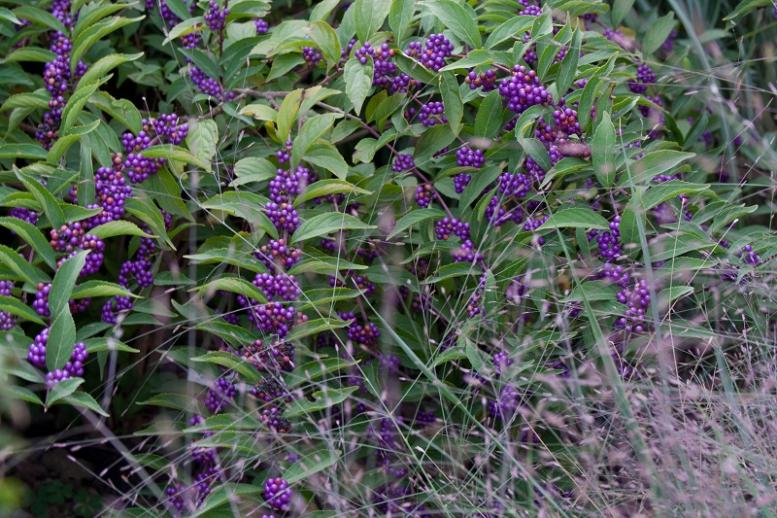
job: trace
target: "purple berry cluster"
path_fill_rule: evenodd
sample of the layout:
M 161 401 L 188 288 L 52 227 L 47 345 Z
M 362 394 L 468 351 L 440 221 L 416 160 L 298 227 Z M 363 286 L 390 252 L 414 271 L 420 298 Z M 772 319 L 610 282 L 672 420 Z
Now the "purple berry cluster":
M 320 50 L 314 47 L 304 46 L 302 49 L 303 59 L 310 67 L 314 67 L 320 63 L 323 56 Z
M 398 154 L 395 158 L 392 165 L 392 170 L 395 172 L 402 172 L 410 170 L 415 168 L 414 158 L 412 154 Z
M 648 87 L 656 82 L 657 78 L 656 74 L 650 66 L 644 63 L 640 63 L 637 68 L 636 81 L 629 81 L 629 88 L 633 93 L 642 94 L 646 92 Z
M 258 35 L 266 34 L 269 30 L 269 24 L 266 20 L 262 18 L 259 18 L 255 20 L 255 28 Z
M 545 89 L 535 71 L 526 69 L 523 65 L 516 65 L 511 76 L 502 80 L 499 85 L 499 91 L 501 96 L 506 103 L 508 108 L 515 113 L 520 114 L 531 106 L 545 104 L 549 104 L 553 101 L 550 93 Z
M 478 73 L 474 71 L 470 71 L 464 80 L 466 84 L 468 84 L 470 89 L 474 90 L 481 87 L 484 92 L 486 92 L 496 89 L 496 79 L 497 81 L 496 73 L 492 68 L 485 71 Z
M 4 311 L 0 311 L 0 330 L 9 330 L 14 327 L 16 320 L 12 314 Z M 14 284 L 11 280 L 0 280 L 0 296 L 11 297 Z
M 621 218 L 617 214 L 609 224 L 610 230 L 604 231 L 593 230 L 588 233 L 589 240 L 596 239 L 600 256 L 606 262 L 612 262 L 618 259 L 622 252 L 620 241 L 620 224 Z
M 420 42 L 411 42 L 406 50 L 406 54 L 417 59 L 426 67 L 432 70 L 437 71 L 446 65 L 445 59 L 453 54 L 453 45 L 442 33 L 430 35 L 422 45 Z
M 132 183 L 141 183 L 151 175 L 155 175 L 159 168 L 165 164 L 165 160 L 160 158 L 147 158 L 142 156 L 140 152 L 155 144 L 169 144 L 178 145 L 182 143 L 188 134 L 188 123 L 181 123 L 177 115 L 173 114 L 160 114 L 159 118 L 144 119 L 141 130 L 136 137 L 131 132 L 125 132 L 122 136 L 122 144 L 127 155 L 124 165 L 124 170 Z
M 288 270 L 298 263 L 301 259 L 301 250 L 288 246 L 285 239 L 271 240 L 266 244 L 262 245 L 253 255 L 269 269 L 274 272 L 277 269 L 284 270 Z
M 217 414 L 223 411 L 235 397 L 237 394 L 237 389 L 234 382 L 224 377 L 219 377 L 208 391 L 206 396 L 205 403 L 206 408 L 213 414 Z
M 430 102 L 423 104 L 418 114 L 419 121 L 426 127 L 431 127 L 440 124 L 447 124 L 448 121 L 445 115 L 445 109 L 443 103 L 440 101 L 430 101 Z
M 626 305 L 626 310 L 624 314 L 616 320 L 615 327 L 622 329 L 628 332 L 641 333 L 647 330 L 646 313 L 650 305 L 650 296 L 647 281 L 643 279 L 634 278 L 618 292 L 616 298 L 622 304 Z
M 268 505 L 275 510 L 283 512 L 288 512 L 291 508 L 292 491 L 287 481 L 279 477 L 275 478 L 270 478 L 265 481 L 263 496 Z
M 278 169 L 274 178 L 268 184 L 269 198 L 274 202 L 278 204 L 290 203 L 298 195 L 304 190 L 307 185 L 315 181 L 315 175 L 307 168 L 300 166 L 293 170 Z
M 222 10 L 216 0 L 209 0 L 208 7 L 204 15 L 204 19 L 206 24 L 211 31 L 215 33 L 219 33 L 225 28 L 225 20 L 229 13 L 229 9 L 225 7 Z
M 60 382 L 70 378 L 83 376 L 84 372 L 84 365 L 88 357 L 88 353 L 85 344 L 79 342 L 74 345 L 70 358 L 63 368 L 51 371 L 46 374 L 46 385 L 50 388 Z M 45 369 L 46 365 L 46 351 L 49 334 L 49 328 L 44 328 L 34 339 L 28 348 L 27 360 L 30 364 L 41 369 Z

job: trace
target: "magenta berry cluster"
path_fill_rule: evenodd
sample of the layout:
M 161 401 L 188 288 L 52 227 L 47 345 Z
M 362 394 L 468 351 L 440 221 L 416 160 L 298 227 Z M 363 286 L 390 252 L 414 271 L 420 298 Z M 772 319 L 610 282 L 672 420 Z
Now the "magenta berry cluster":
M 432 34 L 424 41 L 423 45 L 417 41 L 410 43 L 406 51 L 408 55 L 416 58 L 426 67 L 432 70 L 437 71 L 444 67 L 446 63 L 445 59 L 452 55 L 454 46 L 441 32 L 440 34 Z
M 535 105 L 549 104 L 553 101 L 550 94 L 542 84 L 539 78 L 534 70 L 530 70 L 521 65 L 515 65 L 511 76 L 502 80 L 499 84 L 499 91 L 508 108 L 515 113 L 520 114 L 528 108 Z

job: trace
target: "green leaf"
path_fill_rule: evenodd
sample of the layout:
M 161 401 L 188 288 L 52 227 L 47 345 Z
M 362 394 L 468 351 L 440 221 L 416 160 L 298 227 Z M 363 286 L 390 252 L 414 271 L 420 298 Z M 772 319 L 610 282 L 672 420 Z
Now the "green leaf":
M 526 152 L 528 156 L 532 158 L 544 171 L 548 171 L 551 169 L 552 165 L 547 151 L 543 144 L 538 140 L 534 138 L 528 138 L 520 137 L 516 140 Z M 516 131 L 519 129 L 517 126 Z
M 110 54 L 100 59 L 89 67 L 87 71 L 81 78 L 76 88 L 77 89 L 82 85 L 84 85 L 100 81 L 104 79 L 112 69 L 124 63 L 136 60 L 143 56 L 143 52 L 133 54 Z
M 37 314 L 34 310 L 16 298 L 8 296 L 0 296 L 0 311 L 6 312 L 19 317 L 25 320 L 33 322 L 39 325 L 45 325 L 45 323 Z M 3 252 L 0 250 L 0 260 L 1 262 Z
M 298 195 L 294 201 L 294 205 L 298 206 L 309 200 L 338 193 L 361 194 L 372 194 L 371 192 L 360 188 L 348 182 L 341 180 L 327 179 L 329 180 L 321 180 L 306 187 L 305 191 Z
M 46 274 L 29 263 L 14 250 L 4 245 L 0 245 L 0 263 L 4 264 L 18 276 L 30 284 L 35 285 L 42 282 L 45 283 L 50 281 Z
M 24 5 L 14 10 L 14 15 L 20 19 L 25 19 L 36 25 L 41 25 L 60 33 L 68 34 L 69 32 L 62 22 L 48 12 L 31 5 Z
M 344 78 L 346 82 L 346 94 L 353 105 L 355 114 L 359 113 L 372 85 L 372 64 L 368 63 L 363 65 L 354 58 L 350 58 L 345 66 L 344 73 Z
M 354 386 L 343 389 L 338 389 L 328 388 L 321 391 L 317 391 L 313 394 L 314 400 L 312 401 L 304 399 L 296 399 L 289 405 L 284 413 L 285 417 L 290 418 L 309 414 L 313 412 L 320 411 L 341 403 L 345 400 L 359 388 Z
M 622 21 L 626 15 L 631 10 L 635 0 L 614 0 L 611 15 L 613 26 L 617 27 Z
M 38 47 L 23 47 L 13 51 L 2 61 L 3 63 L 24 62 L 38 62 L 45 63 L 50 62 L 56 59 L 56 54 L 49 50 Z
M 89 280 L 75 287 L 72 292 L 70 299 L 79 299 L 97 297 L 128 296 L 135 296 L 126 288 L 114 283 L 96 280 Z
M 387 238 L 387 240 L 391 240 L 398 235 L 413 226 L 430 219 L 440 219 L 445 217 L 445 213 L 439 209 L 429 208 L 422 209 L 416 209 L 409 212 L 398 220 L 394 228 Z
M 269 121 L 275 121 L 277 116 L 277 112 L 269 106 L 264 104 L 255 103 L 244 106 L 240 111 L 239 114 L 250 116 L 258 120 Z
M 574 208 L 564 209 L 551 215 L 550 218 L 537 230 L 544 230 L 566 228 L 573 228 L 594 229 L 609 230 L 609 225 L 606 219 L 589 208 L 578 207 Z
M 263 304 L 268 302 L 262 291 L 253 284 L 241 278 L 228 276 L 216 279 L 194 289 L 200 293 L 207 292 L 213 294 L 220 290 L 240 294 L 246 297 L 257 301 Z
M 20 180 L 27 190 L 36 200 L 41 206 L 52 227 L 58 228 L 65 223 L 65 218 L 64 213 L 59 203 L 49 190 L 42 185 L 34 178 L 30 175 L 24 173 L 20 170 L 15 168 L 15 175 Z
M 26 221 L 10 217 L 0 217 L 0 225 L 14 232 L 18 235 L 33 248 L 40 257 L 53 269 L 56 265 L 56 256 L 54 251 L 49 242 L 38 228 Z
M 348 175 L 349 170 L 349 166 L 335 146 L 326 141 L 320 141 L 311 146 L 303 157 L 304 161 L 327 170 L 331 172 L 341 180 L 345 180 Z
M 571 47 L 562 61 L 556 83 L 557 85 L 557 90 L 561 95 L 569 89 L 575 79 L 579 60 L 582 37 L 582 31 L 576 30 L 573 37 Z
M 297 89 L 286 95 L 278 111 L 277 120 L 277 134 L 280 140 L 284 142 L 289 138 L 291 127 L 296 120 L 297 114 L 299 109 L 303 91 L 302 89 Z
M 47 151 L 37 144 L 0 144 L 0 159 L 8 159 L 45 160 L 47 157 Z
M 126 99 L 115 99 L 106 92 L 98 91 L 89 99 L 89 103 L 106 113 L 129 129 L 134 133 L 139 133 L 141 129 L 142 117 L 139 111 L 132 102 Z
M 147 148 L 141 152 L 142 156 L 150 158 L 164 158 L 187 163 L 202 169 L 207 172 L 211 172 L 211 164 L 194 155 L 185 149 L 180 147 L 169 144 L 161 144 Z
M 515 16 L 508 19 L 494 29 L 488 37 L 485 43 L 485 47 L 490 49 L 496 46 L 500 43 L 508 39 L 518 37 L 531 28 L 534 22 L 534 17 L 526 16 Z
M 391 0 L 356 0 L 353 5 L 355 12 L 355 16 L 356 32 L 360 41 L 365 42 L 369 40 L 382 26 L 389 13 L 391 6 Z
M 346 327 L 348 323 L 339 319 L 321 318 L 319 319 L 310 320 L 295 326 L 286 337 L 286 341 L 295 341 L 313 335 L 328 331 L 332 331 L 336 329 Z
M 341 230 L 365 230 L 377 228 L 375 226 L 364 223 L 358 218 L 349 214 L 339 213 L 325 213 L 313 217 L 303 222 L 298 229 L 294 232 L 291 243 L 296 243 L 316 237 L 323 236 Z
M 501 99 L 498 91 L 494 90 L 486 95 L 482 100 L 479 107 L 475 118 L 474 135 L 478 137 L 493 138 L 498 133 L 502 126 L 501 107 Z
M 615 128 L 611 120 L 609 113 L 605 112 L 594 133 L 591 145 L 592 161 L 594 172 L 597 178 L 603 187 L 607 188 L 611 186 L 615 180 L 616 170 L 616 141 Z
M 3 7 L 0 10 L 0 19 L 3 19 L 13 24 L 17 25 L 21 25 L 22 21 L 17 18 L 12 11 L 7 8 Z
M 268 81 L 282 77 L 299 65 L 304 64 L 304 59 L 300 54 L 294 53 L 289 53 L 285 54 L 279 55 L 273 59 L 271 69 L 266 79 Z
M 76 35 L 73 41 L 73 47 L 70 58 L 70 64 L 71 72 L 75 70 L 79 61 L 93 45 L 109 34 L 121 28 L 144 19 L 144 15 L 136 18 L 112 17 L 86 27 L 84 31 Z M 93 76 L 95 80 L 105 77 L 108 71 L 115 67 L 111 66 L 102 74 Z M 83 84 L 94 82 L 93 80 Z
M 89 233 L 99 238 L 104 239 L 121 235 L 126 235 L 142 237 L 154 237 L 154 236 L 145 232 L 136 225 L 136 224 L 126 220 L 114 220 L 92 228 Z
M 179 37 L 187 35 L 197 31 L 203 26 L 204 20 L 200 15 L 196 17 L 190 17 L 176 24 L 168 33 L 162 44 L 166 45 Z
M 41 400 L 37 395 L 27 388 L 21 387 L 15 385 L 11 385 L 7 387 L 7 389 L 12 397 L 35 405 L 43 406 L 43 402 Z
M 310 21 L 325 20 L 337 6 L 340 0 L 323 0 L 316 3 L 311 11 L 310 17 Z
M 644 210 L 648 210 L 666 201 L 682 194 L 697 194 L 708 190 L 711 185 L 690 183 L 678 180 L 673 180 L 663 183 L 652 185 L 647 190 L 642 199 L 642 203 Z
M 478 29 L 477 20 L 477 15 L 469 4 L 458 2 L 454 0 L 428 0 L 421 5 L 426 8 L 459 38 L 468 44 L 473 48 L 478 48 L 482 46 L 482 40 Z
M 310 35 L 314 42 L 317 44 L 329 66 L 333 66 L 339 63 L 341 51 L 340 44 L 336 33 L 332 27 L 324 21 L 313 21 L 310 26 Z
M 193 362 L 210 363 L 221 366 L 239 373 L 247 383 L 253 385 L 257 383 L 261 380 L 261 376 L 258 370 L 252 365 L 241 358 L 241 357 L 229 352 L 213 351 L 191 359 Z
M 81 391 L 77 391 L 60 399 L 63 402 L 75 406 L 86 408 L 104 417 L 110 417 L 110 414 L 104 410 L 96 400 L 88 393 Z
M 404 41 L 414 14 L 415 8 L 415 0 L 393 0 L 388 17 L 389 26 L 393 32 L 396 41 L 400 46 Z
M 77 122 L 79 116 L 88 100 L 97 90 L 100 85 L 99 83 L 93 83 L 80 86 L 69 99 L 62 113 L 62 120 L 61 131 L 66 132 Z
M 32 110 L 43 109 L 48 109 L 49 105 L 50 95 L 46 90 L 41 88 L 33 92 L 28 92 L 12 95 L 4 102 L 0 108 L 1 111 L 18 108 L 27 108 Z
M 293 144 L 291 159 L 291 165 L 293 169 L 298 165 L 301 159 L 308 151 L 312 144 L 322 137 L 325 133 L 331 129 L 336 119 L 340 118 L 340 115 L 329 113 L 313 116 L 306 120 Z
M 454 135 L 458 135 L 461 128 L 461 122 L 463 115 L 463 105 L 459 91 L 459 85 L 454 75 L 450 72 L 445 72 L 440 75 L 440 91 L 445 109 L 445 112 L 449 122 L 449 125 Z
M 56 164 L 71 146 L 80 140 L 85 136 L 97 129 L 101 122 L 99 119 L 97 119 L 88 124 L 72 128 L 57 139 L 47 154 L 47 161 L 51 164 Z
M 343 453 L 339 450 L 333 450 L 329 449 L 316 451 L 306 455 L 289 466 L 283 473 L 283 478 L 290 484 L 294 484 L 326 469 L 336 464 Z
M 48 407 L 54 404 L 58 401 L 73 394 L 77 390 L 80 385 L 84 383 L 84 379 L 77 377 L 67 379 L 60 382 L 55 385 L 48 391 L 46 399 L 46 406 Z
M 189 130 L 186 139 L 187 146 L 191 153 L 199 159 L 204 164 L 209 164 L 216 154 L 219 136 L 218 127 L 215 121 L 211 119 L 203 119 L 189 122 Z
M 83 250 L 65 261 L 60 265 L 53 279 L 48 301 L 51 314 L 55 315 L 64 311 L 68 310 L 68 302 L 70 298 L 77 279 L 85 263 L 89 251 Z
M 697 156 L 693 153 L 691 153 L 669 150 L 659 150 L 646 153 L 644 157 L 634 163 L 631 167 L 634 180 L 638 182 L 648 182 L 658 175 L 663 174 L 674 169 L 683 162 Z
M 662 45 L 669 35 L 674 27 L 675 23 L 673 11 L 661 17 L 650 25 L 643 39 L 642 45 L 642 49 L 645 54 L 651 54 L 658 49 Z
M 164 220 L 158 208 L 149 200 L 137 197 L 126 200 L 125 206 L 128 213 L 136 217 L 148 225 L 157 238 L 162 240 L 170 249 L 175 250 L 174 246 L 166 232 Z

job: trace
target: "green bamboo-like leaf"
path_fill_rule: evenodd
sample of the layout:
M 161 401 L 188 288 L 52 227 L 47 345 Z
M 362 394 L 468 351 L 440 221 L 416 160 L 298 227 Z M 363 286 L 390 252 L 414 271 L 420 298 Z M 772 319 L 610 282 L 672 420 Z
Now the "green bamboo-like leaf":
M 589 208 L 577 207 L 575 208 L 564 209 L 553 214 L 549 218 L 538 230 L 544 230 L 566 228 L 573 228 L 594 229 L 609 230 L 609 225 L 606 219 Z
M 49 105 L 50 95 L 45 89 L 41 88 L 33 92 L 28 92 L 16 94 L 9 96 L 0 108 L 0 111 L 19 108 L 26 108 L 32 110 L 47 109 Z
M 598 180 L 605 188 L 611 186 L 615 180 L 616 170 L 616 165 L 615 161 L 616 155 L 616 141 L 615 128 L 611 120 L 609 113 L 605 112 L 595 131 L 591 145 L 591 149 L 593 168 Z
M 126 235 L 142 237 L 155 237 L 139 228 L 136 224 L 126 220 L 114 220 L 100 225 L 91 229 L 89 233 L 99 238 L 104 239 L 121 235 Z
M 76 391 L 71 394 L 61 398 L 59 401 L 66 403 L 73 406 L 82 407 L 90 410 L 104 417 L 110 417 L 110 414 L 102 408 L 98 402 L 88 393 L 81 391 Z
M 346 93 L 353 106 L 355 113 L 359 113 L 372 85 L 372 64 L 368 62 L 367 64 L 362 64 L 354 58 L 350 58 L 345 66 L 344 75 L 346 83 Z
M 140 132 L 142 117 L 139 111 L 132 102 L 126 99 L 115 99 L 106 92 L 98 91 L 89 99 L 89 103 L 106 113 L 136 134 Z
M 143 56 L 143 52 L 133 54 L 110 54 L 100 59 L 89 67 L 85 74 L 81 78 L 76 88 L 77 89 L 82 85 L 93 83 L 104 79 L 111 70 L 124 63 L 136 60 Z
M 91 25 L 85 26 L 85 29 L 74 37 L 73 46 L 70 57 L 70 65 L 71 71 L 74 71 L 82 57 L 86 54 L 93 45 L 109 34 L 121 28 L 136 22 L 143 20 L 146 16 L 140 16 L 135 18 L 113 17 L 100 21 Z M 94 79 L 98 79 L 107 75 L 108 71 L 124 61 L 117 59 L 115 65 L 109 67 L 107 62 L 100 65 L 104 67 L 105 73 L 98 75 L 93 75 Z M 132 60 L 127 58 L 125 61 Z M 88 81 L 86 84 L 94 81 Z
M 90 97 L 96 92 L 101 83 L 92 83 L 90 84 L 80 85 L 69 99 L 62 113 L 62 121 L 61 130 L 66 133 L 77 121 L 80 114 Z
M 443 25 L 451 30 L 457 37 L 461 39 L 473 48 L 479 48 L 483 45 L 477 22 L 477 15 L 467 2 L 459 2 L 455 0 L 426 0 L 422 5 L 441 21 Z
M 293 235 L 291 242 L 296 243 L 316 237 L 323 236 L 341 230 L 367 230 L 376 228 L 375 226 L 364 223 L 358 218 L 349 214 L 339 213 L 325 213 L 313 217 L 303 222 Z
M 380 29 L 389 13 L 391 6 L 391 0 L 356 0 L 353 5 L 356 32 L 360 40 L 366 42 Z
M 15 175 L 23 184 L 28 192 L 33 196 L 43 209 L 52 227 L 57 228 L 65 223 L 65 218 L 64 213 L 59 203 L 49 190 L 44 187 L 34 178 L 30 175 L 23 173 L 20 169 L 15 169 Z
M 311 452 L 299 459 L 283 472 L 283 478 L 290 484 L 303 480 L 336 464 L 342 455 L 341 450 L 334 450 L 329 449 Z
M 47 394 L 46 401 L 46 405 L 47 407 L 51 406 L 64 398 L 69 396 L 75 392 L 80 385 L 84 383 L 84 379 L 77 377 L 63 380 L 52 387 Z
M 387 238 L 388 239 L 392 239 L 413 226 L 431 219 L 441 219 L 445 217 L 445 213 L 439 209 L 429 208 L 425 208 L 423 209 L 416 209 L 405 215 L 397 221 L 394 228 Z
M 310 146 L 306 154 L 304 155 L 303 160 L 315 166 L 320 167 L 329 171 L 341 180 L 345 180 L 348 175 L 349 170 L 349 166 L 335 146 L 320 139 L 318 142 Z
M 25 320 L 33 322 L 39 325 L 45 325 L 45 323 L 37 314 L 34 310 L 19 300 L 13 297 L 5 296 L 0 296 L 0 311 L 12 314 Z M 0 256 L 2 256 L 3 251 L 0 251 Z
M 31 5 L 24 5 L 14 10 L 14 15 L 19 19 L 25 19 L 36 25 L 41 25 L 60 33 L 66 34 L 68 31 L 60 20 L 48 12 Z
M 674 13 L 671 12 L 666 15 L 661 17 L 650 25 L 643 39 L 642 45 L 642 49 L 645 54 L 650 54 L 656 51 L 668 37 L 675 25 Z
M 125 296 L 138 297 L 134 295 L 128 289 L 123 287 L 118 284 L 105 281 L 93 280 L 89 280 L 75 287 L 72 292 L 71 299 L 76 299 L 118 296 Z
M 259 371 L 252 365 L 238 356 L 230 352 L 212 351 L 204 355 L 192 358 L 192 362 L 209 363 L 221 366 L 239 373 L 246 382 L 253 385 L 259 382 L 261 378 Z
M 302 89 L 296 89 L 285 96 L 278 111 L 276 120 L 278 137 L 284 142 L 289 138 L 291 127 L 296 120 L 297 114 L 299 109 L 303 91 Z
M 339 62 L 341 50 L 339 41 L 336 33 L 332 27 L 324 21 L 313 21 L 310 26 L 310 35 L 314 42 L 317 44 L 329 66 L 333 66 Z
M 290 418 L 310 414 L 310 413 L 326 409 L 343 402 L 359 388 L 357 387 L 350 387 L 343 389 L 339 389 L 327 388 L 326 390 L 318 391 L 313 394 L 314 400 L 312 401 L 301 399 L 296 399 L 289 405 L 284 413 L 285 417 Z
M 38 160 L 46 160 L 47 156 L 47 151 L 37 144 L 0 144 L 0 159 L 15 159 Z
M 372 194 L 371 192 L 360 188 L 348 182 L 340 180 L 329 179 L 316 182 L 306 187 L 305 191 L 298 195 L 294 201 L 294 205 L 298 206 L 309 200 L 338 193 L 361 194 Z
M 260 303 L 265 303 L 268 301 L 262 291 L 250 282 L 238 277 L 223 277 L 214 280 L 194 289 L 200 293 L 207 292 L 214 293 L 220 290 L 240 294 L 250 299 L 255 300 Z
M 140 153 L 147 158 L 163 158 L 183 162 L 195 166 L 208 172 L 211 172 L 211 164 L 196 156 L 182 147 L 169 144 L 162 144 L 148 147 Z
M 87 135 L 96 130 L 102 122 L 98 119 L 88 124 L 72 128 L 57 139 L 48 152 L 46 159 L 51 164 L 56 164 L 73 144 L 84 138 Z
M 39 257 L 41 258 L 53 269 L 56 265 L 56 255 L 49 242 L 38 228 L 26 221 L 11 217 L 0 217 L 0 225 L 14 232 L 18 235 L 35 250 Z
M 335 121 L 340 116 L 339 114 L 326 114 L 316 115 L 306 120 L 293 144 L 291 159 L 291 165 L 293 168 L 297 166 L 301 159 L 312 145 L 328 131 L 331 129 Z

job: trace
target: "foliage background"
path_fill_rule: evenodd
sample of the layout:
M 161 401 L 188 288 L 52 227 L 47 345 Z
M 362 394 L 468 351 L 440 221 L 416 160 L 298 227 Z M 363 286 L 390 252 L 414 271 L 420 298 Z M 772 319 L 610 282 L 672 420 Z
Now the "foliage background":
M 719 1 L 548 0 L 535 12 L 515 0 L 230 1 L 220 29 L 224 4 L 166 2 L 0 2 L 0 208 L 0 280 L 12 287 L 0 295 L 3 463 L 0 499 L 4 514 L 44 516 L 367 516 L 702 515 L 771 513 L 775 503 L 775 375 L 773 177 L 777 164 L 774 63 L 777 20 L 771 0 Z M 519 63 L 536 70 L 550 100 L 514 113 L 497 87 Z M 442 32 L 454 47 L 435 71 L 413 47 Z M 71 363 L 77 342 L 90 354 L 82 372 L 56 384 L 46 375 Z M 81 227 L 103 245 L 58 247 L 55 233 Z M 284 267 L 267 260 L 270 241 L 285 238 L 299 253 Z M 280 509 L 264 483 L 280 476 L 291 486 L 289 507 Z M 301 224 L 280 224 L 270 205 L 277 195 L 296 210 Z M 535 176 L 522 196 L 500 186 L 500 174 Z M 445 217 L 469 224 L 469 241 L 439 234 Z M 48 327 L 44 364 L 27 362 L 29 346 Z M 143 121 L 164 114 L 185 138 L 167 135 Z M 458 149 L 481 150 L 483 166 L 457 164 Z M 579 131 L 554 120 L 554 109 L 573 108 Z M 440 101 L 447 120 L 430 126 L 418 121 Z M 474 76 L 493 71 L 497 88 L 469 88 Z M 100 183 L 118 153 L 119 178 Z M 137 148 L 124 144 L 143 130 L 152 138 Z M 149 178 L 132 177 L 131 152 Z M 300 165 L 314 172 L 277 183 Z M 101 196 L 109 182 L 127 201 Z M 358 53 L 368 41 L 373 51 L 361 62 Z M 103 254 L 92 274 L 82 269 Z M 374 80 L 387 70 L 391 86 Z M 499 221 L 492 203 L 509 212 Z M 616 255 L 601 253 L 615 241 Z

